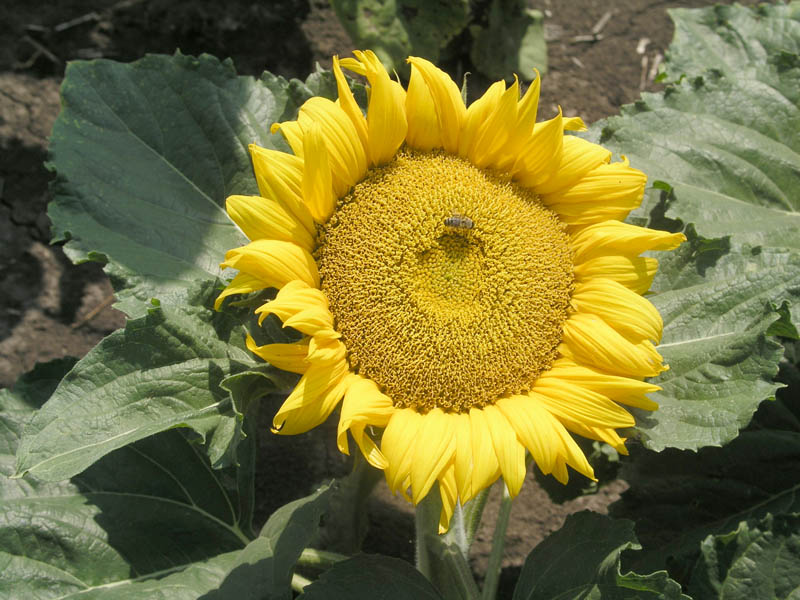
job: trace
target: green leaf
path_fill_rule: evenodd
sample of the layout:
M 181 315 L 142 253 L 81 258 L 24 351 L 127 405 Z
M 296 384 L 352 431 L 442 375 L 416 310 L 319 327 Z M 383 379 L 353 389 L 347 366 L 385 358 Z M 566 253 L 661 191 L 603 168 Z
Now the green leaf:
M 62 88 L 62 107 L 50 141 L 51 160 L 49 167 L 56 173 L 49 210 L 55 240 L 68 240 L 65 249 L 72 261 L 96 260 L 104 263 L 121 300 L 120 307 L 132 316 L 142 316 L 151 297 L 180 304 L 193 282 L 217 278 L 226 251 L 248 241 L 225 214 L 224 203 L 227 195 L 258 193 L 247 148 L 251 142 L 269 148 L 288 149 L 280 135 L 270 135 L 269 128 L 273 122 L 294 117 L 300 103 L 313 92 L 330 91 L 330 82 L 316 74 L 308 85 L 267 74 L 260 80 L 236 76 L 232 63 L 206 55 L 196 58 L 177 54 L 173 56 L 149 55 L 128 65 L 107 60 L 69 63 Z
M 711 68 L 736 76 L 746 70 L 752 71 L 757 70 L 756 64 L 775 54 L 786 51 L 796 54 L 800 53 L 800 1 L 787 4 L 769 5 L 765 3 L 751 9 L 737 5 L 729 6 L 719 5 L 703 9 L 673 9 L 667 10 L 675 24 L 675 35 L 667 53 L 666 70 L 669 77 L 676 78 L 682 75 L 697 75 Z
M 470 14 L 469 2 L 465 0 L 452 0 L 448 2 L 427 2 L 423 0 L 330 0 L 341 23 L 357 47 L 372 49 L 389 71 L 395 70 L 407 76 L 409 72 L 405 57 L 410 55 L 421 56 L 434 62 L 438 61 L 440 52 L 450 41 L 466 27 Z
M 701 549 L 702 554 L 694 570 L 689 588 L 694 597 L 706 599 L 747 600 L 755 598 L 772 598 L 781 600 L 796 597 L 800 590 L 800 515 L 787 515 L 767 516 L 759 522 L 742 522 L 736 531 L 729 534 L 710 537 L 703 541 Z
M 667 577 L 666 572 L 662 571 L 644 576 L 633 573 L 620 574 L 620 553 L 624 550 L 639 548 L 633 529 L 633 523 L 629 521 L 614 521 L 604 516 L 587 511 L 568 516 L 563 527 L 540 543 L 527 557 L 514 592 L 513 600 L 584 599 L 610 600 L 623 599 L 685 599 L 678 584 Z
M 207 590 L 208 573 L 220 567 L 202 563 L 217 554 L 240 549 L 248 542 L 244 532 L 249 530 L 249 490 L 237 488 L 234 482 L 245 480 L 232 469 L 212 471 L 203 452 L 174 429 L 110 453 L 72 481 L 50 483 L 29 475 L 23 478 L 7 479 L 13 472 L 14 453 L 24 424 L 28 420 L 43 388 L 30 385 L 38 374 L 45 375 L 44 383 L 70 363 L 61 362 L 39 367 L 28 377 L 25 387 L 0 391 L 0 557 L 0 596 L 37 599 L 83 597 L 122 598 L 195 597 Z M 182 586 L 196 595 L 127 595 L 123 590 L 148 577 L 163 577 L 197 562 L 190 576 L 183 577 Z M 242 453 L 253 442 L 243 442 L 239 447 Z M 175 575 L 163 581 L 179 579 Z
M 291 597 L 292 570 L 303 550 L 318 533 L 321 519 L 328 509 L 331 485 L 324 485 L 311 495 L 287 504 L 276 511 L 263 527 L 259 536 L 245 547 L 230 566 L 217 590 L 207 596 L 205 600 L 227 600 L 231 598 L 242 600 L 271 600 Z
M 63 380 L 47 403 L 34 416 L 26 428 L 18 453 L 17 475 L 29 473 L 50 481 L 62 480 L 78 473 L 111 451 L 156 433 L 175 427 L 190 427 L 204 439 L 215 467 L 231 464 L 235 461 L 236 446 L 242 438 L 242 419 L 248 405 L 244 403 L 239 381 L 229 376 L 251 374 L 245 396 L 252 400 L 274 390 L 276 383 L 284 385 L 285 375 L 263 363 L 258 363 L 243 346 L 244 330 L 231 316 L 213 312 L 204 306 L 152 307 L 146 316 L 129 321 L 124 329 L 110 335 L 84 357 Z M 205 289 L 204 302 L 210 302 L 215 290 Z
M 487 27 L 474 26 L 470 28 L 473 36 L 470 58 L 477 69 L 491 79 L 511 79 L 515 74 L 525 81 L 531 81 L 535 76 L 534 69 L 538 69 L 541 74 L 546 73 L 548 65 L 547 50 L 544 34 L 544 16 L 540 11 L 527 8 L 526 3 L 519 0 L 492 0 L 489 9 Z
M 668 563 L 672 576 L 681 581 L 687 581 L 703 539 L 710 535 L 727 534 L 735 530 L 742 520 L 760 520 L 770 513 L 776 514 L 800 512 L 800 466 L 797 459 L 800 454 L 800 376 L 795 368 L 784 361 L 779 378 L 791 385 L 779 391 L 777 400 L 762 404 L 749 427 L 723 448 L 704 448 L 697 452 L 670 450 L 657 453 L 631 448 L 631 459 L 623 462 L 622 476 L 631 486 L 611 508 L 611 515 L 634 519 L 645 550 L 632 557 L 629 566 L 641 570 L 664 568 Z
M 668 447 L 694 449 L 710 445 L 719 446 L 734 438 L 742 427 L 746 426 L 762 399 L 773 397 L 780 384 L 773 382 L 783 352 L 781 346 L 766 334 L 777 318 L 771 303 L 772 296 L 786 283 L 784 268 L 772 268 L 783 263 L 787 270 L 799 257 L 785 252 L 765 250 L 755 254 L 725 250 L 726 241 L 702 239 L 690 227 L 686 230 L 688 241 L 676 251 L 662 257 L 658 278 L 653 287 L 657 294 L 650 298 L 664 319 L 664 335 L 659 349 L 670 369 L 652 381 L 664 389 L 650 395 L 660 406 L 654 414 L 637 410 L 635 434 L 649 449 L 660 450 Z
M 671 447 L 691 449 L 727 443 L 746 422 L 761 400 L 772 397 L 778 386 L 772 382 L 782 351 L 768 335 L 791 333 L 784 306 L 796 327 L 800 316 L 800 140 L 800 60 L 788 51 L 800 45 L 800 29 L 795 6 L 751 8 L 723 7 L 677 12 L 678 31 L 667 62 L 668 73 L 689 72 L 691 77 L 669 85 L 663 94 L 644 94 L 641 100 L 594 128 L 592 135 L 610 148 L 629 157 L 632 165 L 645 171 L 653 184 L 643 208 L 633 219 L 646 215 L 652 227 L 685 231 L 690 240 L 678 252 L 660 256 L 662 265 L 653 287 L 653 301 L 665 319 L 664 337 L 660 349 L 671 369 L 653 381 L 665 388 L 653 396 L 661 405 L 657 413 L 638 415 L 637 433 L 649 449 Z M 708 56 L 715 70 L 702 70 Z
M 350 559 L 337 563 L 304 589 L 301 600 L 349 600 L 381 598 L 383 600 L 439 600 L 441 597 L 422 574 L 405 561 L 387 556 L 362 554 Z

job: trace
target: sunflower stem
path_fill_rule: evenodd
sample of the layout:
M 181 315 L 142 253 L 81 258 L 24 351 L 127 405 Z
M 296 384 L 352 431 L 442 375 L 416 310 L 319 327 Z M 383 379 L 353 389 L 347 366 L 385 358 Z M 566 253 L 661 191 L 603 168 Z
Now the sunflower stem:
M 499 510 L 494 533 L 491 552 L 489 558 L 484 584 L 481 597 L 482 600 L 494 600 L 497 590 L 504 551 L 505 534 L 508 526 L 512 503 L 510 495 L 507 486 L 503 483 L 503 495 Z
M 462 511 L 457 507 L 453 515 L 448 533 L 444 535 L 437 535 L 441 504 L 440 495 L 435 487 L 429 493 L 423 501 L 418 504 L 415 513 L 416 545 L 416 561 L 418 570 L 424 574 L 438 590 L 445 600 L 479 600 L 480 592 L 474 580 L 466 555 L 466 535 Z
M 467 548 L 471 547 L 477 530 L 480 525 L 482 517 L 488 498 L 490 488 L 487 487 L 476 494 L 474 498 L 467 502 L 463 508 L 463 519 L 465 524 L 465 528 Z

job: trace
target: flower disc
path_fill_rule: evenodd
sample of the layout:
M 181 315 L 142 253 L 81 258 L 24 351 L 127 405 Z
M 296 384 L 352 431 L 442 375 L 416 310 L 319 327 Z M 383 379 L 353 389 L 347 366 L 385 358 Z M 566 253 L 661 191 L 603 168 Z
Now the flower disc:
M 461 413 L 492 403 L 500 397 L 528 391 L 539 374 L 550 367 L 561 339 L 573 284 L 571 250 L 565 229 L 555 213 L 542 205 L 533 192 L 461 158 L 440 152 L 401 151 L 388 165 L 375 168 L 340 201 L 332 217 L 321 230 L 316 256 L 323 290 L 348 353 L 351 369 L 375 381 L 398 407 L 412 407 L 424 412 L 436 407 Z

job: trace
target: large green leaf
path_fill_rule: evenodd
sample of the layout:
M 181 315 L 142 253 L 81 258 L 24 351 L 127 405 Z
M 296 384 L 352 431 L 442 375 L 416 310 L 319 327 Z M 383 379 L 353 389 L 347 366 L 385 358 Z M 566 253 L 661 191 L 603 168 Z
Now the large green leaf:
M 167 574 L 188 564 L 243 547 L 247 542 L 252 488 L 236 488 L 235 481 L 245 481 L 232 469 L 213 472 L 202 451 L 175 430 L 143 440 L 110 454 L 70 481 L 49 483 L 32 476 L 8 480 L 13 471 L 14 454 L 22 429 L 48 385 L 52 388 L 55 373 L 71 366 L 68 361 L 37 368 L 22 387 L 0 393 L 0 596 L 24 598 L 69 598 L 72 594 L 140 578 L 153 573 Z M 243 454 L 252 452 L 252 442 L 245 442 L 238 448 L 252 480 L 252 463 Z
M 255 438 L 252 434 L 237 447 L 239 467 L 213 470 L 203 451 L 177 428 L 130 444 L 107 455 L 70 481 L 47 482 L 30 475 L 9 480 L 21 430 L 58 380 L 70 367 L 73 361 L 60 361 L 38 367 L 12 391 L 0 390 L 0 597 L 40 600 L 83 598 L 114 600 L 266 598 L 290 598 L 291 572 L 304 547 L 317 535 L 321 517 L 328 507 L 329 485 L 274 512 L 258 537 L 251 541 L 250 520 L 252 509 Z
M 781 346 L 766 333 L 777 318 L 772 306 L 776 291 L 786 283 L 786 274 L 800 258 L 786 252 L 764 249 L 760 252 L 728 250 L 725 241 L 700 238 L 691 227 L 687 229 L 688 241 L 677 251 L 662 258 L 658 279 L 653 286 L 657 294 L 651 298 L 665 321 L 664 337 L 659 349 L 671 369 L 654 380 L 663 389 L 650 395 L 660 406 L 655 413 L 637 412 L 636 436 L 650 449 L 659 450 L 668 447 L 694 449 L 710 445 L 719 446 L 734 438 L 742 427 L 746 426 L 761 400 L 772 397 L 780 385 L 773 381 L 783 352 Z
M 800 515 L 790 515 L 768 516 L 757 522 L 742 522 L 737 530 L 729 534 L 710 537 L 703 542 L 701 557 L 694 571 L 688 590 L 694 597 L 703 599 L 750 600 L 756 598 L 769 598 L 779 600 L 797 598 L 800 593 Z
M 672 368 L 654 381 L 665 388 L 654 396 L 661 408 L 652 415 L 639 414 L 637 432 L 647 447 L 656 450 L 668 447 L 691 449 L 728 442 L 747 422 L 760 401 L 773 395 L 778 386 L 772 382 L 782 350 L 768 335 L 774 332 L 775 309 L 785 306 L 795 323 L 800 322 L 800 61 L 792 52 L 800 43 L 796 7 L 759 8 L 721 7 L 675 13 L 678 30 L 666 67 L 668 73 L 687 72 L 693 76 L 670 84 L 662 94 L 649 94 L 593 129 L 591 136 L 630 159 L 633 165 L 645 171 L 655 186 L 648 191 L 644 209 L 633 217 L 645 217 L 653 227 L 686 231 L 690 241 L 679 251 L 663 257 L 652 300 L 665 318 L 664 338 L 660 350 Z M 703 70 L 707 57 L 715 70 Z
M 363 554 L 338 563 L 322 574 L 320 578 L 304 589 L 301 600 L 351 600 L 380 598 L 384 600 L 440 600 L 441 596 L 436 591 L 428 580 L 417 570 L 405 561 L 387 556 Z
M 275 600 L 292 597 L 291 590 L 292 570 L 303 550 L 319 532 L 321 518 L 328 510 L 331 486 L 324 485 L 311 495 L 283 506 L 272 515 L 262 529 L 258 537 L 249 543 L 239 554 L 225 575 L 218 589 L 207 596 L 205 600 L 227 600 L 233 598 L 240 600 Z
M 153 434 L 175 427 L 189 427 L 205 438 L 208 452 L 215 467 L 235 463 L 237 445 L 243 436 L 242 427 L 244 415 L 252 401 L 272 391 L 286 376 L 254 358 L 243 346 L 244 330 L 233 317 L 209 310 L 201 301 L 209 302 L 215 293 L 213 286 L 199 295 L 198 306 L 170 306 L 152 307 L 146 316 L 128 322 L 126 328 L 110 335 L 84 357 L 64 379 L 46 404 L 34 416 L 26 428 L 18 453 L 17 473 L 29 473 L 50 481 L 63 480 L 82 471 L 107 453 Z M 248 376 L 247 385 L 239 379 Z
M 587 599 L 606 600 L 685 599 L 678 584 L 667 577 L 666 571 L 661 571 L 644 576 L 633 573 L 620 574 L 620 555 L 623 550 L 639 548 L 633 529 L 633 523 L 629 521 L 614 521 L 602 515 L 585 511 L 567 517 L 563 527 L 540 543 L 527 557 L 514 592 L 513 600 Z
M 800 2 L 795 1 L 788 4 L 762 4 L 752 9 L 737 5 L 729 6 L 718 5 L 704 9 L 670 9 L 669 13 L 675 25 L 674 38 L 667 52 L 666 71 L 670 77 L 676 78 L 682 75 L 698 75 L 711 68 L 733 75 L 737 75 L 748 69 L 748 76 L 758 76 L 758 64 L 765 61 L 769 56 L 784 51 L 800 54 Z
M 150 55 L 128 65 L 107 60 L 69 63 L 62 88 L 62 110 L 54 126 L 50 143 L 51 169 L 57 172 L 49 212 L 56 240 L 68 240 L 66 251 L 73 261 L 93 260 L 108 261 L 107 268 L 127 314 L 140 316 L 146 308 L 142 303 L 156 296 L 163 302 L 181 299 L 194 281 L 216 278 L 226 251 L 248 241 L 225 214 L 224 202 L 227 195 L 258 193 L 247 149 L 248 144 L 288 149 L 280 136 L 269 133 L 271 123 L 293 117 L 301 102 L 313 93 L 331 94 L 331 75 L 312 74 L 307 86 L 295 79 L 290 82 L 267 73 L 259 80 L 237 76 L 230 61 L 221 62 L 208 54 L 197 58 L 178 55 L 172 56 Z
M 637 523 L 637 531 L 645 550 L 630 557 L 629 565 L 639 571 L 669 567 L 671 575 L 682 582 L 687 582 L 703 540 L 710 535 L 723 535 L 735 531 L 742 520 L 757 521 L 770 514 L 800 513 L 800 373 L 789 361 L 783 361 L 779 379 L 790 386 L 778 391 L 777 400 L 762 404 L 748 428 L 723 448 L 703 448 L 699 452 L 668 450 L 658 453 L 632 448 L 631 460 L 623 462 L 622 476 L 631 486 L 612 507 L 612 515 L 634 519 Z

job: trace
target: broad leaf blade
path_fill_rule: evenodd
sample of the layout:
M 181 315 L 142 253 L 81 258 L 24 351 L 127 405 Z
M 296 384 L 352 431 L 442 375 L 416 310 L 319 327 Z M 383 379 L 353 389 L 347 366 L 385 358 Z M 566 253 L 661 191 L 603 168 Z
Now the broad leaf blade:
M 224 552 L 240 549 L 248 542 L 242 531 L 250 526 L 243 521 L 241 490 L 226 487 L 228 482 L 239 479 L 233 469 L 213 472 L 202 451 L 175 430 L 138 442 L 108 455 L 70 482 L 48 483 L 31 476 L 17 479 L 6 478 L 13 472 L 13 455 L 24 423 L 29 419 L 38 391 L 31 386 L 34 377 L 28 377 L 28 385 L 19 390 L 0 392 L 0 471 L 3 480 L 0 490 L 0 595 L 24 598 L 66 598 L 91 592 L 112 599 L 129 582 L 158 573 L 159 577 Z M 49 378 L 58 365 L 50 365 L 36 370 Z M 242 451 L 251 441 L 239 445 Z
M 634 519 L 645 550 L 630 557 L 629 565 L 639 570 L 663 569 L 668 563 L 672 575 L 681 581 L 687 581 L 703 540 L 710 535 L 722 535 L 735 531 L 742 520 L 757 521 L 766 516 L 800 512 L 800 431 L 800 404 L 797 393 L 800 377 L 796 369 L 783 361 L 780 379 L 791 384 L 778 392 L 778 399 L 761 405 L 748 429 L 722 448 L 704 448 L 697 452 L 669 450 L 658 453 L 632 448 L 631 460 L 624 462 L 622 476 L 631 486 L 611 508 L 614 516 Z
M 74 367 L 58 387 L 52 397 L 35 415 L 27 427 L 18 452 L 17 474 L 30 472 L 40 478 L 55 481 L 75 475 L 109 452 L 150 435 L 175 427 L 190 427 L 208 440 L 209 452 L 217 467 L 234 462 L 236 446 L 242 437 L 241 425 L 246 407 L 236 405 L 224 387 L 229 375 L 260 372 L 259 386 L 247 388 L 252 400 L 273 389 L 281 375 L 263 363 L 257 363 L 242 346 L 244 334 L 242 327 L 229 316 L 211 311 L 204 306 L 153 307 L 146 316 L 128 322 L 126 328 L 107 337 Z
M 684 74 L 692 76 L 713 68 L 734 75 L 748 69 L 756 70 L 754 65 L 765 60 L 769 56 L 781 51 L 800 53 L 800 1 L 787 4 L 769 5 L 765 3 L 755 8 L 746 8 L 738 5 L 728 6 L 719 5 L 703 9 L 672 9 L 668 11 L 675 24 L 675 34 L 667 54 L 666 73 L 674 79 Z
M 668 447 L 694 449 L 710 445 L 719 446 L 734 438 L 749 421 L 761 400 L 774 396 L 780 384 L 773 382 L 784 350 L 766 333 L 777 318 L 770 301 L 785 289 L 787 272 L 800 257 L 783 251 L 765 250 L 757 254 L 717 249 L 726 247 L 724 241 L 699 238 L 691 228 L 687 231 L 689 239 L 680 249 L 663 259 L 652 300 L 662 316 L 665 326 L 663 339 L 659 349 L 670 369 L 653 381 L 664 388 L 650 396 L 660 404 L 656 413 L 637 412 L 636 436 L 651 450 L 661 450 Z M 787 262 L 785 267 L 773 268 Z
M 701 556 L 694 570 L 688 590 L 695 598 L 737 600 L 750 600 L 754 598 L 766 598 L 785 599 L 797 597 L 800 592 L 800 515 L 786 515 L 768 516 L 759 521 L 742 522 L 736 531 L 729 534 L 710 537 L 704 540 L 701 549 Z
M 407 562 L 387 556 L 363 554 L 336 564 L 322 574 L 320 578 L 304 589 L 301 600 L 350 600 L 360 598 L 380 598 L 384 600 L 439 600 L 441 597 L 426 578 Z
M 224 576 L 218 589 L 208 595 L 206 600 L 226 600 L 233 597 L 242 600 L 276 600 L 291 597 L 291 583 L 293 567 L 304 549 L 318 533 L 321 519 L 328 509 L 331 486 L 325 485 L 312 494 L 283 506 L 272 515 L 257 538 L 248 544 L 238 555 Z
M 216 278 L 226 251 L 248 241 L 226 215 L 223 202 L 229 194 L 258 194 L 247 149 L 248 144 L 288 149 L 280 136 L 269 133 L 271 123 L 294 116 L 299 105 L 312 91 L 303 84 L 267 74 L 262 80 L 237 76 L 230 61 L 222 62 L 206 54 L 198 58 L 178 54 L 174 56 L 150 55 L 128 65 L 107 60 L 69 63 L 62 88 L 62 110 L 56 122 L 50 142 L 51 168 L 57 175 L 53 188 L 54 201 L 49 205 L 55 240 L 67 240 L 66 251 L 74 261 L 92 260 L 109 261 L 106 268 L 122 301 L 121 307 L 132 315 L 140 316 L 146 308 L 139 303 L 156 296 L 163 302 L 180 301 L 194 282 Z
M 620 555 L 623 550 L 639 548 L 633 529 L 633 523 L 629 521 L 614 521 L 602 515 L 585 511 L 567 517 L 563 527 L 540 543 L 527 557 L 514 592 L 514 600 L 582 599 L 593 598 L 606 600 L 629 599 L 685 599 L 678 584 L 667 577 L 664 571 L 645 576 L 629 573 L 624 575 L 620 574 Z

